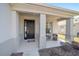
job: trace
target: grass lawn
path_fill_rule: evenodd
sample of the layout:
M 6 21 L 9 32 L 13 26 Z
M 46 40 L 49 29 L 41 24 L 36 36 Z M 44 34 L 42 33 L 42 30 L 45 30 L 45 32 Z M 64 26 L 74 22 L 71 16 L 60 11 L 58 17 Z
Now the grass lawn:
M 66 43 L 65 35 L 61 34 L 58 34 L 58 39 L 60 40 L 64 40 Z M 79 43 L 79 37 L 74 37 L 74 41 Z

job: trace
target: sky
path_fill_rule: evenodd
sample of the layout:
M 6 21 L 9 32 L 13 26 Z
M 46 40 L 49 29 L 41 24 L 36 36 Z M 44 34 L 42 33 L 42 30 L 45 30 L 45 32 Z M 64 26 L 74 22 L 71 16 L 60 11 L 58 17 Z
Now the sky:
M 79 3 L 48 3 L 48 5 L 52 6 L 56 6 L 61 7 L 68 9 L 79 11 Z

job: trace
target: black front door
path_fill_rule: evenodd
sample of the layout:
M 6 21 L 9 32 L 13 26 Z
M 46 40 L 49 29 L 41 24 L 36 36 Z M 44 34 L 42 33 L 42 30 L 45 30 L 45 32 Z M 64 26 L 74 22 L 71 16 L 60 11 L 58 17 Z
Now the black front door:
M 35 21 L 33 20 L 24 20 L 24 39 L 34 39 L 35 37 Z

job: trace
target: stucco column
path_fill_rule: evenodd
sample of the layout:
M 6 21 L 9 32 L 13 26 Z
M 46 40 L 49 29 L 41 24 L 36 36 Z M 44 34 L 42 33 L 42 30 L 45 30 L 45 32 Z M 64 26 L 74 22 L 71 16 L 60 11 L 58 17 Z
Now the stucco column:
M 18 37 L 19 27 L 19 17 L 17 12 L 16 11 L 12 11 L 12 36 L 14 37 Z
M 13 48 L 18 48 L 19 44 L 19 16 L 17 12 L 16 11 L 12 11 L 12 16 L 11 14 L 12 18 L 11 27 L 12 31 L 11 32 L 12 36 L 11 34 L 12 38 L 13 40 L 14 38 L 15 43 L 13 44 L 18 43 L 15 45 L 17 46 Z
M 53 39 L 53 35 L 52 37 L 53 33 L 53 24 L 54 23 L 50 22 L 50 27 L 51 31 L 50 35 L 51 33 L 51 41 Z
M 57 20 L 53 20 L 53 23 L 52 30 L 53 28 L 52 33 L 54 34 L 58 34 L 58 29 L 59 31 L 58 26 L 58 21 Z
M 67 41 L 70 42 L 73 40 L 73 18 L 71 17 L 72 18 L 68 18 L 66 21 L 66 36 L 65 36 Z
M 39 48 L 41 49 L 46 47 L 46 15 L 44 14 L 40 14 L 40 31 L 39 44 Z
M 58 22 L 55 18 L 55 20 L 53 20 L 52 31 L 52 40 L 53 38 L 53 34 L 57 34 L 58 36 L 58 30 L 59 30 L 58 26 Z

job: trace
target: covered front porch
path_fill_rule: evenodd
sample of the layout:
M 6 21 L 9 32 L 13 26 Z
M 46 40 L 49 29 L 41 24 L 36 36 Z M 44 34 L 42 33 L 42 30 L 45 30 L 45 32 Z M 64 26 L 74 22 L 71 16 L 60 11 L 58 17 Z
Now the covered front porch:
M 58 31 L 57 27 L 58 29 L 58 23 L 56 19 L 57 19 L 57 16 L 50 15 L 46 15 L 42 14 L 42 15 L 44 18 L 43 19 L 39 18 L 41 17 L 40 14 L 32 13 L 28 12 L 30 13 L 25 12 L 27 13 L 19 12 L 18 11 L 19 17 L 19 41 L 20 39 L 19 50 L 18 48 L 17 52 L 23 52 L 25 56 L 26 55 L 39 55 L 39 51 L 38 53 L 39 49 L 54 47 L 56 47 L 62 45 L 59 43 L 61 42 L 57 40 L 53 40 L 53 34 L 54 32 L 57 36 Z M 34 20 L 35 22 L 35 26 L 34 25 L 31 29 L 32 31 L 34 28 L 33 27 L 35 27 L 35 28 L 34 36 L 36 37 L 33 38 L 29 38 L 31 39 L 27 38 L 23 38 L 26 36 L 23 36 L 27 33 L 23 33 L 28 30 L 24 29 L 27 27 L 24 27 L 24 21 L 25 19 L 30 20 Z M 42 22 L 42 20 L 45 19 L 44 23 L 46 23 L 42 25 L 43 20 Z M 41 19 L 41 23 L 39 20 Z M 41 25 L 42 28 L 40 28 Z M 42 37 L 40 37 L 41 34 Z M 45 42 L 42 41 L 43 39 L 44 41 Z M 41 33 L 39 32 L 42 31 Z M 40 40 L 41 38 L 41 42 Z
M 58 21 L 63 20 L 65 19 L 66 21 L 66 34 L 65 38 L 66 37 L 65 39 L 68 41 L 66 42 L 70 42 L 73 41 L 73 16 L 79 15 L 78 14 L 74 12 L 68 11 L 63 10 L 50 7 L 46 7 L 45 5 L 29 4 L 13 4 L 11 5 L 12 7 L 12 16 L 13 20 L 12 22 L 13 26 L 12 24 L 13 28 L 12 30 L 13 34 L 11 34 L 19 39 L 16 40 L 20 41 L 17 43 L 19 43 L 18 47 L 17 52 L 21 52 L 25 53 L 22 55 L 39 55 L 38 50 L 41 49 L 53 47 L 61 46 L 61 42 L 60 44 L 61 41 L 57 39 L 58 40 L 54 40 L 53 38 L 53 34 L 59 35 L 58 34 L 59 32 Z M 33 21 L 32 23 L 28 23 L 27 25 L 27 20 Z M 29 34 L 28 36 L 26 35 Z
M 61 46 L 61 42 L 60 44 L 61 41 L 59 39 L 61 38 L 57 38 L 57 40 L 54 40 L 53 38 L 53 34 L 54 34 L 58 35 L 59 27 L 58 26 L 58 22 L 61 17 L 60 17 L 53 15 L 47 15 L 43 14 L 39 15 L 41 14 L 31 13 L 26 13 L 21 12 L 17 13 L 19 14 L 19 38 L 20 42 L 19 47 L 17 51 L 18 52 L 23 52 L 24 54 L 22 55 L 39 55 L 39 51 L 38 53 L 39 49 L 48 48 Z M 27 38 L 28 39 L 23 38 L 26 36 L 23 36 L 27 33 L 24 34 L 25 31 L 24 28 L 25 30 L 24 25 L 24 20 L 26 19 L 31 20 L 35 20 L 35 32 L 34 35 L 35 33 L 35 38 L 29 38 L 31 39 Z M 43 18 L 42 20 L 41 18 L 42 16 Z M 34 28 L 30 29 L 33 30 Z M 40 20 L 40 18 L 41 19 L 41 23 Z M 69 32 L 68 33 L 69 35 Z

